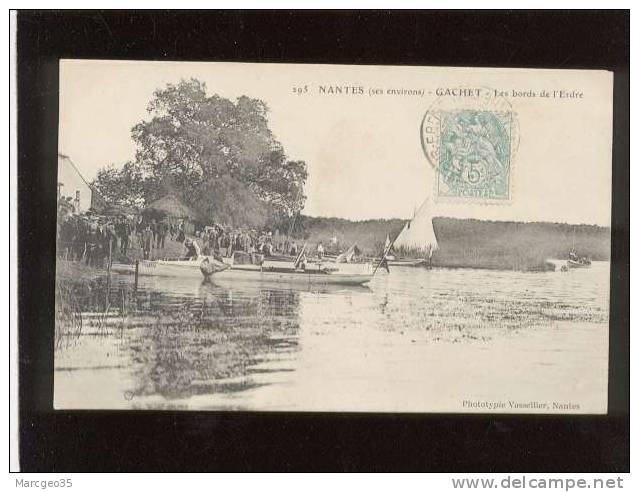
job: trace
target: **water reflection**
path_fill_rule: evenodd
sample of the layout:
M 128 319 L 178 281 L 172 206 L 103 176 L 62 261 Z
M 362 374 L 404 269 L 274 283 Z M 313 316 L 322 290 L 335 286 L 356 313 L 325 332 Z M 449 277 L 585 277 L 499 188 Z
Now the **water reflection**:
M 136 291 L 129 276 L 114 276 L 108 285 L 100 279 L 91 284 L 66 284 L 58 288 L 56 326 L 56 404 L 65 407 L 88 408 L 231 408 L 254 409 L 443 411 L 457 404 L 460 394 L 489 394 L 497 387 L 512 394 L 523 390 L 554 391 L 547 381 L 572 380 L 592 371 L 591 384 L 605 385 L 608 264 L 566 274 L 407 269 L 376 277 L 371 287 L 339 287 L 303 288 L 278 285 L 201 283 L 192 279 L 141 278 Z M 546 357 L 549 346 L 559 351 L 564 362 Z M 508 367 L 505 376 L 496 363 L 501 361 Z M 585 393 L 589 386 L 579 385 L 578 390 Z

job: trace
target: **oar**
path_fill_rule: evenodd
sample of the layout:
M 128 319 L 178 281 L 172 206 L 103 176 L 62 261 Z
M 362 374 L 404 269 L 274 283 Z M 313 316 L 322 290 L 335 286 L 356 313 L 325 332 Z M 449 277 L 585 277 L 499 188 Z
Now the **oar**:
M 300 261 L 304 253 L 307 246 L 307 243 L 304 243 L 304 244 L 294 263 L 294 268 L 297 268 L 298 264 Z
M 382 264 L 386 258 L 386 256 L 390 251 L 395 241 L 396 237 L 393 241 L 389 243 L 389 245 L 385 248 L 381 259 L 374 269 L 373 275 L 375 275 L 375 274 L 378 269 Z

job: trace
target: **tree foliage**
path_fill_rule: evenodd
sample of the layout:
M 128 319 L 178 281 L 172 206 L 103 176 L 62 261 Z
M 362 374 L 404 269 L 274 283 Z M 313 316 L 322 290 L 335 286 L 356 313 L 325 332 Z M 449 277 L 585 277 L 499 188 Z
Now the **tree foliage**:
M 303 189 L 307 176 L 305 162 L 288 160 L 282 145 L 273 135 L 268 125 L 268 108 L 262 100 L 241 96 L 235 102 L 217 95 L 207 96 L 205 83 L 192 79 L 157 90 L 147 108 L 150 117 L 132 128 L 132 137 L 137 147 L 135 162 L 127 163 L 120 171 L 110 166 L 101 170 L 95 182 L 96 187 L 108 199 L 120 204 L 135 205 L 158 198 L 169 192 L 176 193 L 190 205 L 211 220 L 258 226 L 275 217 L 289 216 L 302 210 L 305 199 Z
M 123 167 L 119 169 L 112 165 L 103 168 L 99 170 L 96 178 L 93 183 L 94 187 L 98 192 L 108 203 L 133 207 L 138 207 L 144 204 L 149 183 L 145 180 L 141 168 L 134 162 L 129 161 L 125 163 Z

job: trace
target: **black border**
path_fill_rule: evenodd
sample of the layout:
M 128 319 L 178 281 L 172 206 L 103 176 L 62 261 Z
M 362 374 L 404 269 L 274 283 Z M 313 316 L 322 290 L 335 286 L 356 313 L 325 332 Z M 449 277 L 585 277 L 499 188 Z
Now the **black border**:
M 629 472 L 629 11 L 426 11 L 355 11 L 351 12 L 247 11 L 19 11 L 17 24 L 18 70 L 19 355 L 20 459 L 22 471 L 304 471 Z M 609 69 L 615 71 L 614 98 L 613 192 L 609 414 L 605 416 L 494 416 L 349 414 L 122 412 L 52 411 L 52 347 L 58 91 L 58 58 L 79 58 L 230 61 Z

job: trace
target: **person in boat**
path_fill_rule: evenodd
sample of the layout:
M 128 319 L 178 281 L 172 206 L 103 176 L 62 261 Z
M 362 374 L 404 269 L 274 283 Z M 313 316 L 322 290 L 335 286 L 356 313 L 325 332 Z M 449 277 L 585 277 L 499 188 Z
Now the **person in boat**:
M 322 260 L 324 253 L 324 247 L 321 241 L 320 241 L 317 247 L 317 255 L 320 261 L 321 260 Z
M 268 237 L 265 244 L 264 245 L 263 249 L 263 253 L 266 257 L 270 257 L 273 256 L 273 245 L 270 237 Z
M 189 260 L 196 260 L 200 257 L 201 252 L 200 248 L 196 241 L 189 238 L 186 238 L 184 243 L 185 251 L 183 258 Z
M 299 260 L 296 264 L 296 268 L 301 268 L 304 272 L 306 269 L 306 268 L 308 260 L 306 254 L 306 252 L 304 252 L 299 259 Z
M 297 256 L 298 252 L 298 247 L 295 241 L 294 240 L 291 244 L 290 248 L 289 253 L 291 256 Z

